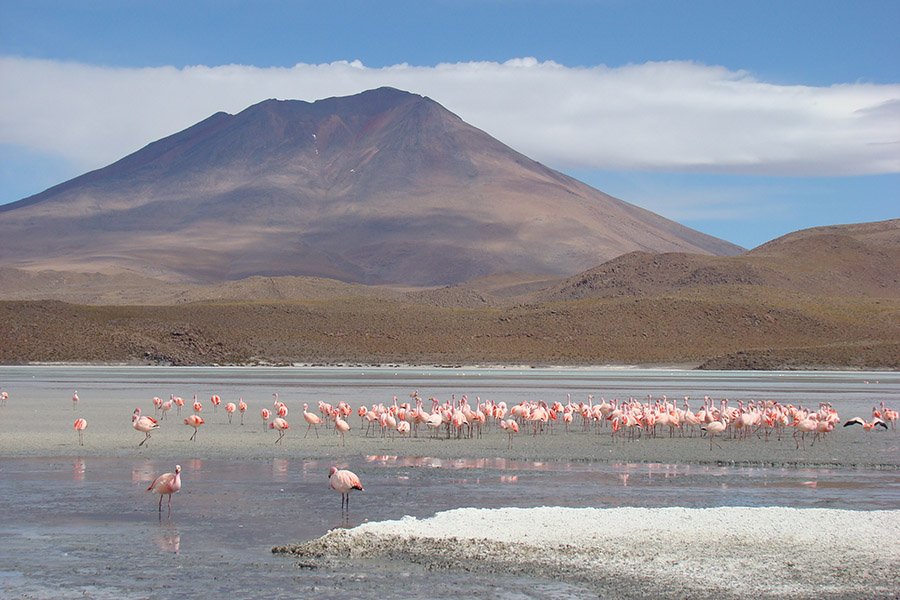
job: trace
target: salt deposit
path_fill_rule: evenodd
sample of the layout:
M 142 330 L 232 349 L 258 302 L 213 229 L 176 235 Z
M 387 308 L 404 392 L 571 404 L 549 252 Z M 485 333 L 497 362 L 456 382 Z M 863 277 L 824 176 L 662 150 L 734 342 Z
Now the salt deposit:
M 337 560 L 382 559 L 414 562 L 430 568 L 482 571 L 545 577 L 592 587 L 603 597 L 660 597 L 863 598 L 894 597 L 900 588 L 900 511 L 859 511 L 815 509 L 725 507 L 700 509 L 676 508 L 636 508 L 590 509 L 545 507 L 489 509 L 466 508 L 442 512 L 430 518 L 367 523 L 349 530 L 339 529 L 309 543 L 274 549 L 303 557 L 304 564 L 311 565 Z

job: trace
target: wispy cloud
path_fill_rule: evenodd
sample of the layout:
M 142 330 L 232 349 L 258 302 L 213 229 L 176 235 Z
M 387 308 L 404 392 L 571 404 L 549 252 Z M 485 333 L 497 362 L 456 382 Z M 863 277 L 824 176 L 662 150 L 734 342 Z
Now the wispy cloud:
M 900 172 L 900 84 L 851 83 L 822 87 L 777 84 L 760 81 L 748 73 L 688 62 L 647 63 L 613 68 L 603 66 L 576 68 L 524 58 L 501 63 L 472 62 L 420 67 L 405 64 L 371 69 L 356 61 L 317 65 L 299 64 L 291 68 L 262 68 L 241 65 L 143 68 L 117 68 L 14 57 L 0 57 L 0 78 L 5 84 L 0 99 L 0 142 L 67 158 L 88 169 L 103 166 L 150 142 L 187 127 L 219 110 L 235 113 L 265 98 L 317 99 L 350 94 L 386 85 L 429 96 L 467 121 L 531 157 L 561 169 L 627 169 L 781 175 L 851 175 Z

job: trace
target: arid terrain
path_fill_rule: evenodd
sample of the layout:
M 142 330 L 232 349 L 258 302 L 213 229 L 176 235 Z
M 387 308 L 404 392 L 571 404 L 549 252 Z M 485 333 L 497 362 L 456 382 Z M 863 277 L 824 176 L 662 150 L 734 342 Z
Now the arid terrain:
M 568 279 L 508 275 L 479 279 L 462 285 L 422 289 L 372 287 L 311 278 L 255 278 L 207 286 L 178 284 L 136 277 L 0 271 L 0 363 L 39 361 L 110 362 L 189 365 L 196 364 L 516 364 L 541 365 L 672 364 L 721 369 L 837 368 L 900 369 L 900 220 L 820 228 L 790 234 L 735 258 L 686 254 L 630 253 Z

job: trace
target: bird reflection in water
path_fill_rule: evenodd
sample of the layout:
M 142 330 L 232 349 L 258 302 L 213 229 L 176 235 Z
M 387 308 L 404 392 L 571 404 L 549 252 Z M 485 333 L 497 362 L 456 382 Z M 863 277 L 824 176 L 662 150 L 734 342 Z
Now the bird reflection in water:
M 77 482 L 83 482 L 85 477 L 86 466 L 84 460 L 80 458 L 73 460 L 73 480 Z
M 160 525 L 159 529 L 154 536 L 154 542 L 160 551 L 170 553 L 179 554 L 180 550 L 180 531 L 171 522 L 167 522 Z
M 151 482 L 156 476 L 155 468 L 152 462 L 148 461 L 143 461 L 132 466 L 132 481 L 134 484 Z
M 272 465 L 272 471 L 273 481 L 281 483 L 287 482 L 288 478 L 288 470 L 289 462 L 287 459 L 279 458 L 274 458 Z

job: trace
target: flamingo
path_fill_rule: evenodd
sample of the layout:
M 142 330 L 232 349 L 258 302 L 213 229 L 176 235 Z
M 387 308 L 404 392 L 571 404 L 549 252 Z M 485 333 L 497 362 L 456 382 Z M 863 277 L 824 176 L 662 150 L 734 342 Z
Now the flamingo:
M 341 436 L 342 440 L 342 445 L 345 446 L 345 439 L 344 434 L 351 429 L 349 423 L 342 418 L 338 414 L 335 417 L 335 427 L 339 432 Z
M 358 476 L 351 471 L 344 469 L 339 469 L 336 467 L 331 467 L 329 474 L 329 484 L 332 489 L 340 493 L 342 497 L 342 512 L 349 512 L 349 491 L 354 490 L 365 491 Z
M 318 425 L 322 423 L 322 419 L 317 415 L 313 413 L 308 412 L 308 404 L 304 402 L 303 409 L 303 415 L 304 419 L 308 424 L 307 430 L 304 438 L 308 436 L 308 433 L 311 427 L 315 430 L 317 439 L 318 437 Z
M 500 422 L 500 427 L 507 431 L 509 439 L 508 440 L 508 450 L 511 449 L 511 446 L 513 435 L 519 433 L 519 426 L 515 419 L 510 418 L 510 419 Z
M 277 417 L 269 424 L 269 428 L 278 430 L 278 437 L 276 440 L 275 444 L 277 444 L 281 441 L 285 434 L 285 431 L 289 429 L 289 423 L 284 419 L 280 417 Z
M 230 402 L 225 405 L 225 410 L 228 416 L 229 423 L 232 423 L 232 417 L 237 408 L 235 404 L 231 402 Z
M 244 426 L 244 415 L 248 407 L 241 397 L 238 404 L 238 408 L 241 418 L 241 425 Z
M 221 399 L 219 395 L 212 395 L 210 399 L 210 400 L 214 407 L 214 412 L 217 412 L 217 408 L 219 405 L 221 401 Z
M 145 433 L 145 438 L 139 443 L 139 447 L 143 445 L 150 437 L 150 432 L 159 428 L 157 420 L 151 417 L 141 415 L 141 410 L 139 407 L 134 410 L 132 420 L 132 425 L 135 430 Z
M 73 406 L 73 410 L 77 409 L 77 405 L 79 400 L 78 394 L 76 389 L 72 397 Z
M 872 421 L 867 422 L 860 417 L 855 417 L 844 423 L 843 427 L 846 427 L 857 424 L 862 426 L 865 431 L 870 431 L 879 426 L 885 429 L 889 428 L 883 419 L 877 417 L 873 417 Z
M 196 414 L 198 414 L 203 410 L 203 406 L 201 402 L 196 398 L 196 395 L 194 395 L 192 408 Z
M 717 435 L 721 434 L 727 427 L 724 414 L 719 419 L 710 422 L 704 426 L 701 426 L 701 431 L 705 431 L 709 436 L 710 446 L 710 450 L 712 450 L 713 442 L 713 438 Z
M 79 444 L 83 446 L 83 432 L 87 426 L 87 420 L 83 418 L 79 418 L 74 421 L 74 429 L 78 432 L 79 440 Z
M 8 392 L 4 391 L 0 393 L 0 406 L 5 406 L 9 396 Z
M 190 426 L 194 428 L 194 432 L 190 438 L 190 441 L 194 441 L 200 426 L 205 423 L 204 419 L 198 415 L 194 414 L 195 415 L 191 415 L 184 419 L 184 424 Z
M 263 429 L 265 433 L 267 427 L 268 421 L 272 413 L 266 408 L 262 408 L 260 412 L 263 423 Z
M 165 473 L 157 477 L 150 485 L 146 491 L 152 491 L 160 495 L 158 509 L 160 513 L 163 496 L 168 494 L 168 509 L 170 514 L 172 495 L 180 490 L 181 486 L 181 466 L 176 464 L 174 473 Z

